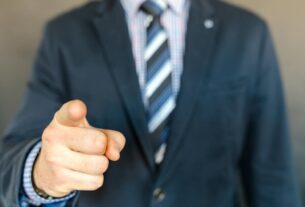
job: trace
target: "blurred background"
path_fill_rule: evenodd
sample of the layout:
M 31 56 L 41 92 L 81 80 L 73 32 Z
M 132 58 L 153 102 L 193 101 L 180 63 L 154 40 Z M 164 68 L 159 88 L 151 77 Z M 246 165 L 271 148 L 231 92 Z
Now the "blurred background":
M 25 1 L 7 0 L 0 0 L 0 93 L 1 97 L 0 106 L 0 132 L 2 132 L 16 111 L 21 99 L 31 70 L 31 66 L 41 37 L 43 26 L 47 20 L 71 8 L 86 2 L 85 0 L 71 0 L 67 1 L 57 0 L 29 0 Z M 230 2 L 250 9 L 266 19 L 271 28 L 281 64 L 287 99 L 290 121 L 292 138 L 298 173 L 302 188 L 302 197 L 305 198 L 305 94 L 305 28 L 304 24 L 305 20 L 305 0 L 293 0 L 289 1 L 285 0 L 227 0 Z

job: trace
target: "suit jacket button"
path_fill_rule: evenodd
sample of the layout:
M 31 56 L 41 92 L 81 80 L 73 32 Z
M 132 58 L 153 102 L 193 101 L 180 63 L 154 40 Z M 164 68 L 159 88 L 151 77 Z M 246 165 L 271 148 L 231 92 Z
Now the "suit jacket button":
M 156 188 L 153 193 L 153 198 L 158 202 L 162 202 L 165 198 L 166 195 L 165 194 L 161 188 Z
M 215 23 L 214 22 L 212 19 L 207 19 L 204 21 L 204 25 L 206 29 L 212 29 L 213 28 Z

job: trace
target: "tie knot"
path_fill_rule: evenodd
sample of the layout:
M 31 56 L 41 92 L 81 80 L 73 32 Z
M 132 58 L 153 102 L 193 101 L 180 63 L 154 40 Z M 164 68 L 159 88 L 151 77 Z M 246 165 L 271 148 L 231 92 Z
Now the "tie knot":
M 151 15 L 156 18 L 160 17 L 162 14 L 167 8 L 168 7 L 166 3 L 162 0 L 147 0 L 141 5 L 140 9 L 146 13 L 146 14 Z

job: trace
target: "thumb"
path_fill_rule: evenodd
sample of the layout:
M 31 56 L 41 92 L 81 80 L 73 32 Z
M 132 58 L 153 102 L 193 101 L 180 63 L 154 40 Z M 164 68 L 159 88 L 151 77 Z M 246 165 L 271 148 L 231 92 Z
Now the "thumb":
M 86 119 L 87 109 L 85 103 L 79 100 L 73 100 L 66 103 L 56 112 L 55 116 L 55 120 L 60 124 L 65 126 L 76 127 L 88 127 L 89 125 Z

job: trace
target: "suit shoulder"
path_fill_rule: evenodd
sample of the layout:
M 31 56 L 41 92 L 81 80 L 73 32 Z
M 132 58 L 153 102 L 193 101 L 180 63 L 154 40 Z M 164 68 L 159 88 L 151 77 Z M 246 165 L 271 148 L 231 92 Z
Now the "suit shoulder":
M 103 2 L 99 2 L 95 1 L 97 2 L 90 2 L 80 6 L 72 9 L 61 14 L 60 14 L 47 22 L 46 27 L 50 28 L 53 30 L 60 31 L 58 30 L 64 29 L 64 30 L 78 25 L 79 26 L 83 23 L 88 21 L 95 13 L 97 8 Z
M 220 17 L 220 21 L 225 22 L 229 26 L 233 26 L 237 27 L 241 29 L 248 29 L 246 30 L 252 29 L 264 31 L 268 30 L 268 26 L 264 18 L 263 18 L 257 14 L 245 8 L 240 7 L 226 2 L 220 1 L 216 0 L 218 1 L 212 1 L 212 3 L 218 16 Z

